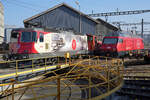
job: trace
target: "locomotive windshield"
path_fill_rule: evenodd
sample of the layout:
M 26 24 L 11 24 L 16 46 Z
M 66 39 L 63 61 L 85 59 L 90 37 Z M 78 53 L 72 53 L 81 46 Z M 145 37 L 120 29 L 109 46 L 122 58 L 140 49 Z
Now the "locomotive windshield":
M 118 39 L 116 38 L 104 38 L 103 43 L 104 44 L 117 44 Z
M 24 42 L 36 42 L 36 36 L 37 36 L 36 32 L 22 32 L 21 37 L 21 41 Z

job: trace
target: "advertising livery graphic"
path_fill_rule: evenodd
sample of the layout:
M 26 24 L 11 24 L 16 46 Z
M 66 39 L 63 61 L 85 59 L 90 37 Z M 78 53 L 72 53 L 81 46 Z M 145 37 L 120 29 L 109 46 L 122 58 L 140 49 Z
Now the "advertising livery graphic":
M 87 50 L 87 40 L 86 36 L 82 36 L 69 34 L 51 34 L 51 42 L 52 40 L 51 45 L 52 51 L 56 51 L 54 52 L 58 51 L 62 51 L 75 50 Z

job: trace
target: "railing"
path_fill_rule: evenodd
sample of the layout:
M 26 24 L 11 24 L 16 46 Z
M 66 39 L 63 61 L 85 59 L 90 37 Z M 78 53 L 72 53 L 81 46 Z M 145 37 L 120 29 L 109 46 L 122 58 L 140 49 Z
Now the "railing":
M 41 77 L 35 78 L 34 79 L 22 82 L 19 82 L 15 80 L 12 80 L 12 83 L 2 84 L 0 86 L 5 88 L 0 92 L 2 100 L 33 100 L 44 99 L 51 100 L 55 99 L 60 100 L 95 100 L 104 98 L 117 90 L 122 86 L 123 82 L 123 76 L 121 72 L 120 74 L 120 70 L 123 70 L 123 64 L 121 60 L 117 59 L 108 58 L 102 57 L 95 57 L 85 56 L 83 60 L 81 56 L 79 59 L 75 59 L 67 58 L 67 56 L 65 61 L 70 65 L 68 67 L 62 68 L 60 66 L 60 62 L 56 69 L 46 73 Z
M 6 76 L 11 76 L 18 77 L 20 75 L 28 73 L 35 73 L 39 71 L 47 71 L 53 69 L 57 69 L 55 68 L 59 65 L 63 65 L 64 66 L 69 64 L 69 62 L 68 58 L 55 56 L 55 57 L 38 58 L 28 59 L 19 60 L 11 61 L 0 61 L 0 67 L 2 71 L 3 69 L 3 73 L 0 73 L 0 79 L 3 78 L 8 77 Z

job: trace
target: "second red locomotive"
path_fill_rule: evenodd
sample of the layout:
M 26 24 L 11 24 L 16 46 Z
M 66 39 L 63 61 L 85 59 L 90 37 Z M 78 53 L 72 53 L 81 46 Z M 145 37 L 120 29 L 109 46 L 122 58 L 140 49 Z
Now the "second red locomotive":
M 108 56 L 122 57 L 127 56 L 140 56 L 144 47 L 143 39 L 137 36 L 132 34 L 133 33 L 125 32 L 112 32 L 114 33 L 110 33 L 106 35 L 103 39 L 102 46 L 99 48 L 98 53 L 99 51 L 101 55 Z

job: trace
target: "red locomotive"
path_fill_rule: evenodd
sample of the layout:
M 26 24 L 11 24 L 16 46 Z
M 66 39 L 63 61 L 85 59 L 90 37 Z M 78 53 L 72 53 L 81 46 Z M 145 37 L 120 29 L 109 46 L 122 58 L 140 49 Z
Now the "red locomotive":
M 6 60 L 12 60 L 28 58 L 42 57 L 59 56 L 64 56 L 65 53 L 68 52 L 72 55 L 84 54 L 88 54 L 92 52 L 94 49 L 93 45 L 95 45 L 95 40 L 96 42 L 95 36 L 91 35 L 75 35 L 73 32 L 65 31 L 52 30 L 40 28 L 19 28 L 17 29 L 13 29 L 11 33 L 11 36 L 9 46 L 9 53 L 3 56 L 3 59 Z M 93 40 L 94 38 L 94 42 Z
M 101 55 L 110 56 L 120 57 L 129 56 L 140 56 L 142 51 L 144 48 L 144 46 L 143 39 L 139 37 L 132 34 L 133 33 L 125 32 L 112 32 L 114 33 L 110 33 L 106 35 L 103 39 L 102 45 L 99 49 L 99 51 Z

